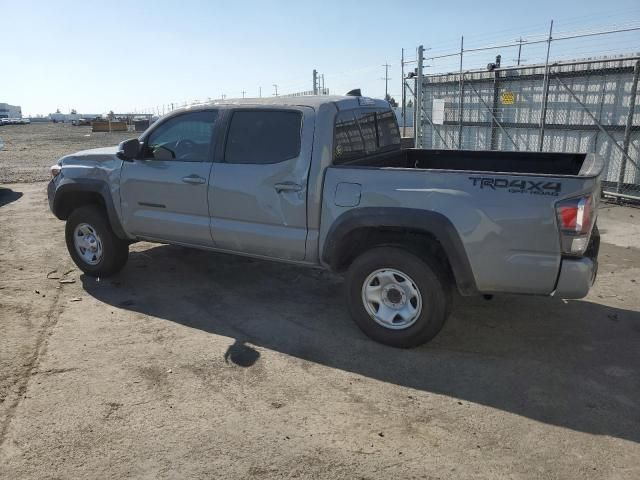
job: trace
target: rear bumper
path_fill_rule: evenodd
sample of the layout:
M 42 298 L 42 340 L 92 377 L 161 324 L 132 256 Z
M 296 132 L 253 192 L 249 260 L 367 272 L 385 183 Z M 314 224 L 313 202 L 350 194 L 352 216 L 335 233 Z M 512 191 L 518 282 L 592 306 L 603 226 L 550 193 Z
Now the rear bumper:
M 585 297 L 588 293 L 596 278 L 598 266 L 597 259 L 583 258 L 578 259 L 563 259 L 560 274 L 554 296 L 569 299 L 576 299 Z
M 598 257 L 600 241 L 600 236 L 597 226 L 595 226 L 591 236 L 590 242 L 584 257 L 580 258 L 565 258 L 562 260 L 561 267 L 556 289 L 554 295 L 562 298 L 571 299 L 576 299 L 585 297 L 594 283 L 597 275 L 598 265 Z

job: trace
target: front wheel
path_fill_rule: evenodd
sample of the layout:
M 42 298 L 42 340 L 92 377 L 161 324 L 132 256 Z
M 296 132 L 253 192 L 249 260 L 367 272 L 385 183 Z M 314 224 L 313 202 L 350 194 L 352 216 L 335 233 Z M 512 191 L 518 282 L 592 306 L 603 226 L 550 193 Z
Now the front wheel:
M 107 277 L 121 270 L 124 266 L 128 258 L 128 243 L 116 236 L 113 232 L 103 209 L 95 205 L 87 205 L 74 210 L 67 219 L 65 233 L 67 248 L 75 264 L 87 275 Z
M 347 301 L 353 319 L 366 335 L 379 342 L 391 346 L 405 348 L 415 347 L 432 339 L 441 329 L 450 312 L 451 298 L 451 286 L 447 280 L 447 276 L 437 264 L 397 247 L 376 247 L 360 255 L 351 265 L 347 273 L 346 284 Z

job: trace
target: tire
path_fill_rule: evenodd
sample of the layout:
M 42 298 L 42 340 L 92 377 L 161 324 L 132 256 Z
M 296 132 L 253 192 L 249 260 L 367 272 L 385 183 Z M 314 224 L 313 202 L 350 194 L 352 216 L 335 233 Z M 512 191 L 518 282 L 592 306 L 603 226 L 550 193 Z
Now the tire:
M 365 252 L 355 259 L 349 268 L 346 278 L 346 295 L 351 316 L 363 332 L 372 339 L 386 345 L 402 348 L 412 348 L 427 342 L 437 335 L 442 328 L 451 311 L 451 284 L 442 268 L 434 261 L 420 257 L 399 247 L 377 247 Z M 372 298 L 379 298 L 383 301 L 378 303 L 377 312 Z
M 74 262 L 86 275 L 97 277 L 108 277 L 120 271 L 126 263 L 128 258 L 128 243 L 116 236 L 111 228 L 105 211 L 97 205 L 87 205 L 74 210 L 69 216 L 66 223 L 65 234 L 68 251 Z M 76 236 L 80 244 L 87 246 L 81 238 L 90 238 L 95 241 L 90 245 L 99 247 L 91 258 L 92 248 L 85 250 L 84 256 L 80 247 L 76 248 Z M 81 235 L 82 231 L 87 235 Z M 94 255 L 99 252 L 99 256 Z

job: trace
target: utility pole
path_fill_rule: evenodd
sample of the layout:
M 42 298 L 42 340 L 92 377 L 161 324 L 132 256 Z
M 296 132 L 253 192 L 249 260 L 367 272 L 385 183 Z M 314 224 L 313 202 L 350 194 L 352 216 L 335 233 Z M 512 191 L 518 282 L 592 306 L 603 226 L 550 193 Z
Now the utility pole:
M 324 96 L 325 92 L 325 77 L 323 73 L 321 76 L 321 83 L 322 93 Z
M 262 98 L 261 87 L 260 85 L 259 90 L 259 98 Z
M 522 47 L 523 39 L 520 37 L 518 41 L 519 44 L 518 49 L 517 65 L 519 66 L 521 61 L 521 51 Z
M 317 70 L 315 69 L 313 69 L 313 95 L 318 95 L 318 77 Z
M 390 79 L 388 75 L 388 69 L 390 65 L 387 63 L 385 63 L 385 64 L 381 66 L 385 67 L 385 77 L 383 78 L 385 81 L 385 99 L 389 98 L 388 97 L 388 82 Z
M 221 98 L 223 101 L 226 97 L 226 96 L 223 92 L 223 94 L 221 94 Z
M 242 90 L 241 95 L 242 93 L 242 98 L 245 98 L 246 91 Z
M 274 96 L 278 96 L 278 86 L 277 84 L 273 84 L 275 91 Z

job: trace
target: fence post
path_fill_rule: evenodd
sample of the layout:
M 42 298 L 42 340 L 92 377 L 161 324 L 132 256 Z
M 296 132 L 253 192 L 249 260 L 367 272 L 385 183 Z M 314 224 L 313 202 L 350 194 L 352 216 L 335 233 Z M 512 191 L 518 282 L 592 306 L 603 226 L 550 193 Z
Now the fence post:
M 498 111 L 498 100 L 499 88 L 498 84 L 499 78 L 499 74 L 497 70 L 494 70 L 493 95 L 493 106 L 492 104 L 493 111 L 492 120 L 491 137 L 490 150 L 497 150 L 497 132 L 498 126 L 496 120 L 497 115 Z
M 551 20 L 549 34 L 547 42 L 547 46 L 545 66 L 543 85 L 542 99 L 540 123 L 538 151 L 542 151 L 543 147 L 546 117 L 548 98 L 550 69 L 549 68 L 549 59 L 553 27 L 553 20 Z
M 424 112 L 424 116 L 427 121 L 430 125 L 432 129 L 432 131 L 436 133 L 442 142 L 446 149 L 449 149 L 448 145 L 445 139 L 440 133 L 429 116 L 426 112 Z M 414 93 L 411 89 L 406 83 L 405 85 L 407 89 L 408 87 L 410 91 L 413 95 Z
M 422 100 L 423 78 L 423 56 L 424 48 L 421 44 L 418 49 L 416 84 L 414 112 L 416 112 L 414 124 L 414 143 L 416 148 L 422 148 Z
M 462 135 L 463 99 L 463 95 L 464 87 L 462 71 L 463 71 L 463 62 L 464 40 L 464 36 L 461 37 L 460 54 L 459 83 L 459 94 L 458 117 L 459 124 L 458 129 L 458 149 L 462 149 Z
M 616 188 L 616 193 L 620 193 L 623 185 L 626 172 L 626 166 L 629 147 L 631 132 L 635 110 L 636 97 L 638 86 L 638 82 L 640 74 L 640 60 L 635 62 L 634 70 L 634 74 L 630 96 L 630 103 L 625 129 L 623 143 L 623 150 L 626 155 L 622 156 L 618 182 Z
M 607 81 L 606 80 L 606 75 L 603 76 L 602 86 L 600 94 L 600 103 L 598 113 L 598 122 L 602 124 L 602 114 L 603 112 Z M 599 136 L 600 131 L 598 129 L 594 137 L 594 142 L 593 149 L 594 153 L 597 153 L 597 148 Z
M 492 117 L 492 121 L 494 122 L 497 127 L 501 129 L 503 133 L 513 145 L 516 151 L 519 150 L 515 142 L 498 120 L 489 106 L 484 100 L 480 94 L 473 85 L 473 82 L 470 82 L 469 85 L 478 98 L 484 106 L 490 113 Z
M 401 113 L 403 121 L 402 137 L 406 137 L 406 91 L 405 84 L 404 61 L 404 48 L 402 48 L 401 59 L 401 80 L 402 84 L 401 99 L 402 105 L 401 109 Z

